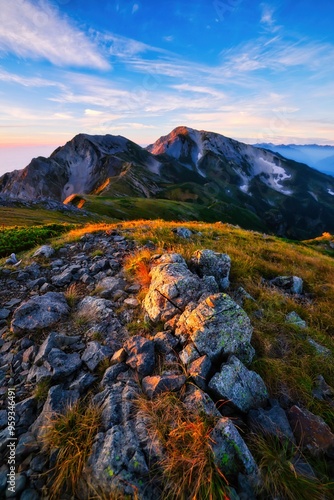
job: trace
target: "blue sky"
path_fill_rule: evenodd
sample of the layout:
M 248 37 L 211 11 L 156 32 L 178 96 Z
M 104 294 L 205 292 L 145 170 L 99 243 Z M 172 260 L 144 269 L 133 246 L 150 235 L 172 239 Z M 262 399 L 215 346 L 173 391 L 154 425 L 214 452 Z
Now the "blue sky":
M 78 133 L 123 135 L 142 145 L 148 144 L 180 125 L 217 132 L 247 142 L 302 143 L 334 144 L 334 3 L 324 0 L 292 0 L 256 2 L 252 0 L 112 0 L 0 0 L 0 173 L 25 166 L 33 156 L 49 154 L 57 145 L 62 145 Z

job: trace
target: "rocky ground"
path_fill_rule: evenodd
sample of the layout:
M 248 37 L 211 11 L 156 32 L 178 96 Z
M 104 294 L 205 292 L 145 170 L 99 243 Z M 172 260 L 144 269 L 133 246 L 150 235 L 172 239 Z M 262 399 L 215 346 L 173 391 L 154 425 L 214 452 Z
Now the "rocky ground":
M 27 500 L 50 498 L 50 470 L 54 466 L 55 454 L 43 449 L 43 432 L 53 416 L 88 395 L 102 413 L 100 426 L 75 496 L 81 499 L 91 498 L 84 479 L 106 493 L 116 487 L 120 498 L 164 499 L 161 476 L 151 473 L 163 462 L 166 451 L 156 436 L 149 432 L 148 418 L 142 406 L 138 407 L 138 397 L 153 401 L 162 394 L 175 393 L 189 413 L 205 415 L 214 422 L 210 437 L 215 464 L 232 483 L 229 495 L 235 499 L 256 498 L 261 478 L 258 466 L 246 443 L 250 433 L 271 435 L 282 441 L 290 442 L 314 456 L 325 455 L 331 467 L 334 457 L 334 436 L 324 421 L 298 405 L 272 400 L 261 377 L 249 368 L 256 352 L 252 346 L 252 323 L 241 306 L 247 292 L 242 289 L 231 295 L 229 288 L 230 257 L 200 248 L 188 263 L 177 253 L 156 254 L 151 260 L 151 282 L 143 300 L 141 287 L 124 270 L 124 259 L 140 248 L 118 231 L 84 235 L 80 240 L 55 250 L 49 246 L 40 247 L 28 265 L 13 262 L 0 269 L 0 399 L 0 451 L 3 463 L 0 469 L 0 497 Z M 15 388 L 16 406 L 16 493 L 7 488 L 9 434 L 8 429 L 7 396 L 9 388 Z M 282 293 L 302 294 L 302 280 L 297 277 L 279 277 L 270 284 L 282 289 Z M 312 479 L 314 472 L 298 452 L 292 460 L 296 473 Z M 320 379 L 317 389 L 328 398 L 333 397 L 331 389 Z M 287 319 L 304 328 L 296 314 Z M 60 498 L 72 498 L 64 493 Z

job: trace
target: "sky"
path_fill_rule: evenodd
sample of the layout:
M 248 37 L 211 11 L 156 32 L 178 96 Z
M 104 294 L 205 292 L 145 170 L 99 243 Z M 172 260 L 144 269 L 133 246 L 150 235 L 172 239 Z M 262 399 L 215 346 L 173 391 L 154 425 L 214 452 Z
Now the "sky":
M 249 143 L 261 142 L 306 144 L 313 143 L 334 145 L 334 2 L 327 0 L 269 0 L 264 2 L 251 0 L 0 0 L 0 173 L 25 167 L 33 156 L 47 156 L 57 147 L 64 144 L 78 133 L 122 135 L 142 145 L 150 144 L 179 125 L 216 132 Z

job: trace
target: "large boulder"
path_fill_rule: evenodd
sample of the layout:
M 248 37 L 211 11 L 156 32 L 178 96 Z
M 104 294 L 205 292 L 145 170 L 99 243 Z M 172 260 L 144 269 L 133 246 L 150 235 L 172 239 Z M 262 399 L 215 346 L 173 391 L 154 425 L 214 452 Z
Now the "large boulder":
M 208 385 L 218 399 L 224 399 L 228 401 L 241 411 L 246 413 L 252 408 L 256 408 L 262 406 L 267 402 L 268 394 L 266 387 L 261 377 L 256 373 L 247 369 L 236 356 L 231 355 L 226 363 L 221 366 L 221 370 L 213 376 Z
M 231 265 L 231 260 L 229 255 L 220 253 L 207 249 L 203 250 L 199 250 L 194 253 L 191 259 L 191 266 L 201 277 L 208 276 L 213 276 L 218 284 L 220 290 L 226 290 L 229 286 L 229 276 Z
M 202 295 L 215 293 L 219 290 L 213 278 L 201 279 L 190 271 L 181 255 L 177 254 L 163 254 L 156 262 L 150 273 L 151 278 L 151 282 L 149 290 L 143 302 L 144 308 L 151 321 L 156 323 L 160 321 L 167 321 L 183 312 L 186 306 L 191 302 L 197 302 Z
M 30 331 L 39 330 L 53 326 L 59 321 L 68 316 L 70 309 L 63 293 L 49 292 L 41 296 L 35 296 L 30 299 L 18 307 L 14 312 L 11 324 L 11 330 L 15 333 L 21 333 L 25 331 L 32 332 Z
M 253 329 L 251 325 L 250 320 L 244 310 L 237 304 L 226 294 L 215 294 L 209 296 L 200 302 L 196 308 L 192 310 L 187 309 L 181 316 L 178 322 L 176 330 L 176 335 L 185 335 L 190 337 L 201 355 L 207 355 L 211 360 L 216 361 L 223 355 L 231 353 L 239 354 L 239 351 L 245 352 L 245 346 L 249 345 Z

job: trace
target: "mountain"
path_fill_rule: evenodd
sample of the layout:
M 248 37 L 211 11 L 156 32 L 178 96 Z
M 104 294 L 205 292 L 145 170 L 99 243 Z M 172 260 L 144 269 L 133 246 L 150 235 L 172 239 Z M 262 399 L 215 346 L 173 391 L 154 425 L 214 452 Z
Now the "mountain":
M 297 145 L 293 144 L 285 145 L 277 145 L 270 143 L 261 143 L 253 145 L 265 149 L 278 153 L 287 158 L 304 163 L 324 173 L 334 176 L 334 146 L 327 145 L 321 146 L 316 144 L 306 145 Z
M 6 174 L 0 178 L 0 195 L 28 200 L 46 198 L 83 205 L 87 200 L 87 210 L 94 196 L 96 211 L 98 204 L 104 204 L 103 213 L 108 214 L 108 207 L 128 197 L 137 200 L 136 218 L 141 217 L 140 200 L 150 198 L 182 203 L 182 219 L 204 218 L 208 220 L 222 220 L 298 239 L 303 239 L 319 235 L 325 231 L 334 232 L 334 178 L 319 172 L 303 164 L 290 160 L 270 151 L 242 143 L 213 132 L 199 131 L 186 127 L 178 127 L 169 134 L 160 138 L 146 149 L 121 136 L 94 136 L 79 134 L 64 146 L 59 148 L 48 158 L 35 158 L 25 169 Z M 156 217 L 153 204 L 150 217 Z

